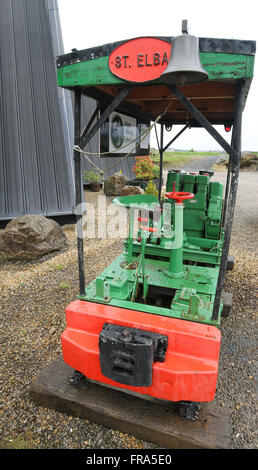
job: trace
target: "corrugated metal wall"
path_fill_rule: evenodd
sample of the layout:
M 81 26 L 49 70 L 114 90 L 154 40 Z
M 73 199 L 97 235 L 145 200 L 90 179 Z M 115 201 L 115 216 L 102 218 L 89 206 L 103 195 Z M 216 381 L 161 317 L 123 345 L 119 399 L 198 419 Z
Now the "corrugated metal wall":
M 73 113 L 71 93 L 58 87 L 56 77 L 56 56 L 64 54 L 57 0 L 0 0 L 0 220 L 8 219 L 24 214 L 60 215 L 74 213 L 74 193 L 72 149 L 73 145 Z M 95 108 L 94 100 L 83 98 L 82 123 L 87 122 Z M 103 169 L 111 165 L 116 159 L 94 157 L 95 163 Z M 128 178 L 132 177 L 133 158 L 123 163 L 122 170 Z M 98 134 L 86 148 L 91 152 L 98 152 L 99 146 Z M 83 169 L 91 169 L 91 165 L 83 158 Z M 105 174 L 106 177 L 122 167 L 119 166 Z
M 66 153 L 63 130 L 61 120 L 53 51 L 49 20 L 45 0 L 1 0 L 0 5 L 0 154 L 0 219 L 9 218 L 26 213 L 55 214 L 73 212 L 73 194 L 71 172 L 71 160 Z

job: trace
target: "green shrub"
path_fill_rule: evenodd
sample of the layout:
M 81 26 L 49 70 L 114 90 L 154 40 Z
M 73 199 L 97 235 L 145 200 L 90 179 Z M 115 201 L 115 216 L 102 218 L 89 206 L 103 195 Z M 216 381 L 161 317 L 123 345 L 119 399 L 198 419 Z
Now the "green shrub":
M 84 170 L 83 174 L 83 178 L 87 183 L 94 182 L 98 182 L 100 179 L 100 175 L 96 170 L 92 170 L 90 171 Z
M 157 174 L 159 175 L 159 167 L 153 163 L 152 159 L 148 156 L 144 156 L 142 157 L 136 157 L 136 164 L 133 168 L 133 170 L 136 176 L 136 179 L 143 180 L 151 180 L 154 178 L 158 177 Z
M 155 184 L 151 179 L 145 189 L 145 194 L 147 194 L 155 196 L 157 199 L 158 197 L 158 192 L 157 188 Z

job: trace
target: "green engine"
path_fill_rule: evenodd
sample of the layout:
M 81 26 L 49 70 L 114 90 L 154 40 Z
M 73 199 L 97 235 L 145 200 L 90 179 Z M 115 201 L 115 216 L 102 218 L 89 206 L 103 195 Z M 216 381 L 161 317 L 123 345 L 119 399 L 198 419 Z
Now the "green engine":
M 168 173 L 166 188 L 168 192 L 172 191 L 174 181 L 176 184 L 176 191 L 182 191 L 189 192 L 194 194 L 194 198 L 184 202 L 184 230 L 186 235 L 192 237 L 196 237 L 219 240 L 220 236 L 223 196 L 223 185 L 219 182 L 210 182 L 210 178 L 213 173 L 209 172 L 201 171 L 202 174 L 197 174 L 193 172 L 189 173 L 173 170 Z
M 222 250 L 223 232 L 221 225 L 223 201 L 223 184 L 210 181 L 214 172 L 202 170 L 198 173 L 173 170 L 168 172 L 166 187 L 166 201 L 161 208 L 158 200 L 154 196 L 143 195 L 119 197 L 113 200 L 114 204 L 128 208 L 130 214 L 129 235 L 124 244 L 124 252 L 107 267 L 86 289 L 86 295 L 79 298 L 86 300 L 166 316 L 219 326 L 221 313 L 223 306 L 221 301 L 218 319 L 212 319 L 212 314 Z M 189 199 L 180 200 L 174 199 L 176 195 L 188 195 Z

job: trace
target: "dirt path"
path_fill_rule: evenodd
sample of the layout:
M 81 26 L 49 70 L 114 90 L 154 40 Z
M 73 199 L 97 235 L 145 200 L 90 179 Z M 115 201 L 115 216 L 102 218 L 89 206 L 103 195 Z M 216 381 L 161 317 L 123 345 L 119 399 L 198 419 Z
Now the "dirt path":
M 181 168 L 187 170 L 194 170 L 207 169 L 205 170 L 211 169 L 214 164 L 219 160 L 221 159 L 222 155 L 223 154 L 219 155 L 211 156 L 206 156 L 201 159 L 195 160 L 197 161 L 192 161 L 182 166 Z
M 163 174 L 164 176 L 164 181 L 166 181 L 166 179 L 168 171 L 174 168 L 179 168 L 185 170 L 195 170 L 199 171 L 200 169 L 204 169 L 208 170 L 212 168 L 212 166 L 216 163 L 221 159 L 223 155 L 219 155 L 211 156 L 206 156 L 193 161 L 190 161 L 182 166 L 179 166 L 172 163 L 170 164 L 167 163 L 164 168 Z

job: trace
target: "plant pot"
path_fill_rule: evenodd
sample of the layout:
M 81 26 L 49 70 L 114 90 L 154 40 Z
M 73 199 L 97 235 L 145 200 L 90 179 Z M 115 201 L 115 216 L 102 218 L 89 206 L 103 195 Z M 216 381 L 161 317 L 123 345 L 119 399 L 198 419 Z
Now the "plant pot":
M 90 183 L 90 187 L 91 191 L 96 192 L 100 191 L 100 182 L 94 182 L 96 181 Z

